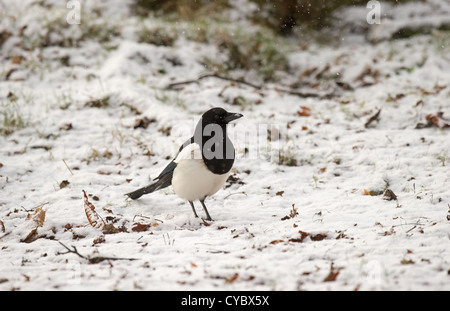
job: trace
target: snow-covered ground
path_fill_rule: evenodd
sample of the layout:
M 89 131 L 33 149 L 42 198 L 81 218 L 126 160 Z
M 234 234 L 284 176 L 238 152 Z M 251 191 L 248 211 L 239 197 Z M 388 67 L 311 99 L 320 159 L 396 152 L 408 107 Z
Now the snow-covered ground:
M 260 88 L 212 77 L 168 89 L 170 83 L 192 80 L 209 73 L 204 64 L 206 57 L 219 62 L 227 56 L 216 44 L 193 41 L 182 35 L 166 46 L 138 42 L 136 33 L 144 26 L 157 27 L 161 21 L 138 20 L 127 11 L 127 1 L 94 1 L 82 12 L 80 25 L 68 25 L 64 19 L 70 9 L 47 1 L 2 1 L 0 8 L 0 290 L 411 290 L 450 290 L 450 33 L 441 30 L 403 40 L 382 41 L 375 45 L 354 37 L 342 37 L 339 44 L 319 45 L 312 42 L 286 42 L 289 73 L 281 73 L 278 82 L 263 83 L 255 72 L 231 71 L 233 77 L 257 84 Z M 176 196 L 170 188 L 130 202 L 123 194 L 149 183 L 175 154 L 180 144 L 189 138 L 201 113 L 216 105 L 245 115 L 229 128 L 238 154 L 232 176 L 225 188 L 206 201 L 213 222 L 194 218 L 189 204 Z M 108 226 L 103 229 L 91 226 L 85 212 L 83 189 L 99 215 Z M 62 25 L 58 31 L 46 32 L 49 22 Z M 86 27 L 98 30 L 94 38 L 88 37 Z M 86 17 L 87 12 L 95 12 L 95 23 Z M 318 96 L 299 96 L 286 90 L 311 94 Z M 115 28 L 119 33 L 109 37 Z M 432 9 L 424 18 L 433 16 Z

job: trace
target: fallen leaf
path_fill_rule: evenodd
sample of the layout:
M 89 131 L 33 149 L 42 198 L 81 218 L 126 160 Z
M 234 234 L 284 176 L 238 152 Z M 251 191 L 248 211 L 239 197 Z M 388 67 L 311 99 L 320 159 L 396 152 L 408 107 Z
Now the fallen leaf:
M 84 207 L 86 216 L 89 222 L 94 228 L 101 229 L 105 226 L 105 222 L 103 220 L 95 210 L 95 206 L 90 202 L 89 201 L 85 191 L 83 190 L 82 190 L 84 197 Z
M 37 233 L 37 228 L 33 228 L 23 240 L 21 240 L 21 242 L 30 243 L 36 240 L 38 236 Z
M 225 278 L 225 282 L 228 283 L 233 283 L 239 276 L 239 274 L 238 273 L 234 273 L 232 276 Z
M 335 239 L 338 239 L 336 240 L 343 238 L 347 238 L 347 235 L 344 233 L 345 229 L 344 231 L 338 230 L 335 232 L 338 233 L 338 234 Z
M 282 221 L 294 218 L 295 217 L 298 215 L 298 212 L 296 208 L 295 209 L 295 204 L 296 203 L 292 204 L 292 209 L 290 211 L 289 215 L 287 215 L 280 219 L 282 220 Z
M 297 115 L 303 117 L 309 117 L 311 114 L 311 112 L 310 108 L 309 108 L 305 106 L 301 106 L 299 111 L 297 111 Z
M 151 224 L 144 224 L 137 222 L 139 223 L 135 223 L 131 229 L 134 232 L 143 232 L 148 230 L 151 226 Z
M 386 189 L 383 194 L 383 199 L 386 200 L 391 201 L 393 200 L 397 200 L 397 197 L 393 191 L 389 189 Z
M 102 235 L 98 237 L 93 240 L 93 245 L 98 245 L 96 244 L 104 243 L 106 241 L 104 235 Z
M 37 231 L 38 227 L 42 227 L 44 223 L 46 211 L 42 208 L 44 207 L 42 206 L 38 208 L 32 213 L 28 213 L 27 218 L 26 216 L 24 227 L 21 227 L 21 231 L 23 231 L 28 232 L 28 233 L 25 238 L 21 240 L 21 242 L 30 243 L 34 241 L 38 238 L 38 234 Z
M 273 240 L 275 241 L 271 241 L 269 244 L 275 245 L 276 244 L 284 242 L 283 240 Z
M 410 259 L 405 259 L 405 258 L 401 260 L 401 264 L 404 265 L 415 264 L 413 263 L 415 262 Z
M 326 238 L 327 236 L 326 234 L 320 233 L 318 234 L 310 234 L 310 239 L 313 241 L 320 241 Z
M 102 232 L 105 234 L 114 234 L 119 232 L 122 231 L 118 229 L 112 224 L 105 224 L 102 229 Z M 121 229 L 123 229 L 122 227 Z
M 147 129 L 147 128 L 151 122 L 152 123 L 156 122 L 156 119 L 152 118 L 152 119 L 147 118 L 149 117 L 143 117 L 145 118 L 140 118 L 135 120 L 135 124 L 133 126 L 134 129 L 140 128 Z
M 339 273 L 342 268 L 337 268 L 339 269 L 334 268 L 333 263 L 331 263 L 330 267 L 330 271 L 326 278 L 322 281 L 325 282 L 330 282 L 335 281 Z
M 292 238 L 288 240 L 290 242 L 301 243 L 303 240 L 304 239 L 298 238 Z
M 59 185 L 60 189 L 62 189 L 66 187 L 70 184 L 70 182 L 66 180 L 63 180 Z
M 393 96 L 390 94 L 388 94 L 388 96 L 387 101 L 391 102 L 395 102 L 405 97 L 406 95 L 402 93 L 400 93 Z
M 31 220 L 35 222 L 37 228 L 38 227 L 42 227 L 45 220 L 45 216 L 46 212 L 43 208 L 44 207 L 39 207 L 38 209 L 37 207 L 33 214 L 29 213 L 26 218 L 27 221 Z
M 425 119 L 427 119 L 425 120 L 429 122 L 428 123 L 437 127 L 439 127 L 439 120 L 437 116 L 430 114 L 428 114 Z
M 426 122 L 427 123 L 418 123 L 415 128 L 420 129 L 432 127 L 436 127 L 441 129 L 450 128 L 450 124 L 448 119 L 443 117 L 443 112 L 439 112 L 435 115 L 436 114 L 427 114 L 425 118 Z

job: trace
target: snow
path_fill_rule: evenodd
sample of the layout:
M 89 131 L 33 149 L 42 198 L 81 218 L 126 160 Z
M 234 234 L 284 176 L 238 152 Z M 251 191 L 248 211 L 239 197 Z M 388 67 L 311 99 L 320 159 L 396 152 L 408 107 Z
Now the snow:
M 76 47 L 52 46 L 27 50 L 22 47 L 21 27 L 27 24 L 26 33 L 31 39 L 53 14 L 65 13 L 65 7 L 52 1 L 46 9 L 28 0 L 19 6 L 8 0 L 2 6 L 6 8 L 0 23 L 0 28 L 13 34 L 0 49 L 0 130 L 7 115 L 21 116 L 25 124 L 0 137 L 0 290 L 376 290 L 450 290 L 450 237 L 449 233 L 450 195 L 450 148 L 449 129 L 435 126 L 416 128 L 429 115 L 440 116 L 441 124 L 450 123 L 450 54 L 448 33 L 442 32 L 395 41 L 383 41 L 375 45 L 363 41 L 344 40 L 337 46 L 324 46 L 309 41 L 306 49 L 292 48 L 288 56 L 291 71 L 278 82 L 267 83 L 260 89 L 211 77 L 171 91 L 165 88 L 170 83 L 195 79 L 208 72 L 202 62 L 206 56 L 223 60 L 223 52 L 211 43 L 193 42 L 182 36 L 170 47 L 137 42 L 133 31 L 142 25 L 128 13 L 125 3 L 118 6 L 102 4 L 101 21 L 123 25 L 122 37 L 104 43 L 86 38 Z M 229 134 L 238 154 L 232 175 L 235 180 L 206 201 L 213 223 L 194 218 L 189 204 L 176 196 L 170 188 L 143 197 L 136 201 L 125 200 L 124 194 L 148 184 L 162 170 L 193 131 L 200 115 L 215 105 L 245 116 L 231 125 Z M 120 233 L 106 234 L 90 225 L 85 213 L 82 190 L 86 191 L 99 216 L 119 229 Z M 308 90 L 322 95 L 335 92 L 339 96 L 304 98 L 281 91 L 298 82 L 308 85 Z M 237 24 L 254 7 L 248 3 L 230 15 Z M 312 86 L 313 75 L 321 70 L 330 78 L 318 87 Z M 385 200 L 382 193 L 387 187 L 395 193 L 397 200 Z M 290 158 L 296 166 L 280 165 L 277 156 Z M 117 258 L 90 264 L 88 259 L 96 256 Z M 350 90 L 336 89 L 335 78 L 351 86 Z M 32 217 L 39 208 L 45 211 L 44 222 Z M 147 128 L 134 126 L 145 117 L 152 121 Z M 148 224 L 148 229 L 140 232 L 131 230 L 138 224 Z M 309 108 L 310 116 L 298 116 L 302 106 Z M 232 105 L 237 97 L 245 98 L 245 105 Z M 379 119 L 366 124 L 380 108 Z M 22 55 L 22 61 L 14 63 L 12 55 Z M 427 20 L 436 12 L 424 10 Z M 33 229 L 37 230 L 34 238 L 26 239 Z M 198 216 L 204 216 L 201 207 L 197 205 Z M 307 75 L 306 71 L 316 67 L 314 74 Z M 274 136 L 267 142 L 268 129 Z M 331 281 L 330 272 L 338 273 Z M 409 4 L 405 8 L 426 3 Z

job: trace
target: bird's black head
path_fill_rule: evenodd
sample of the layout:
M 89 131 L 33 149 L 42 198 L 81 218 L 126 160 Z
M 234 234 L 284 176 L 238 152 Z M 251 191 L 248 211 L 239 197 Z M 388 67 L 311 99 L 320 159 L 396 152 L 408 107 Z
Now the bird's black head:
M 227 135 L 226 125 L 232 121 L 242 117 L 243 115 L 239 113 L 232 113 L 228 112 L 222 108 L 217 107 L 209 110 L 202 115 L 202 117 L 198 123 L 193 137 L 191 138 L 191 142 L 197 142 L 201 147 L 203 160 L 210 171 L 216 174 L 223 174 L 229 171 L 234 163 L 235 153 L 234 147 Z
M 227 112 L 225 109 L 218 107 L 209 110 L 202 115 L 202 119 L 203 125 L 212 124 L 225 125 L 232 121 L 242 117 L 243 115 L 239 113 L 235 113 Z

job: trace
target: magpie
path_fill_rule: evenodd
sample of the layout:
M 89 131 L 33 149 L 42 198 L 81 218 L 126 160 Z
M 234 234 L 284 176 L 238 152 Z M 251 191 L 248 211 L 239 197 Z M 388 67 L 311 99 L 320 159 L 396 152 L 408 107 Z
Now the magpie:
M 181 198 L 187 200 L 190 204 L 195 217 L 198 217 L 194 205 L 194 201 L 199 201 L 204 209 L 206 216 L 206 220 L 212 220 L 205 204 L 205 199 L 214 194 L 222 188 L 229 175 L 235 159 L 235 152 L 233 144 L 227 135 L 227 124 L 232 121 L 242 117 L 243 115 L 239 113 L 231 113 L 220 107 L 216 107 L 209 110 L 204 113 L 198 122 L 194 131 L 194 135 L 183 144 L 175 157 L 162 171 L 154 180 L 156 182 L 132 192 L 125 194 L 130 198 L 135 200 L 146 194 L 165 188 L 172 185 L 174 192 Z

